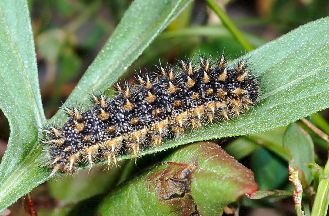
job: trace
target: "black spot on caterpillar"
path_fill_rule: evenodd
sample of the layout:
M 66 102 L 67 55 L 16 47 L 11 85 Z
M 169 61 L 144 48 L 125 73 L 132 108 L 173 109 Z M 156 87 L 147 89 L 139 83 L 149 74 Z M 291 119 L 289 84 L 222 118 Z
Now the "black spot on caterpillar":
M 228 67 L 223 55 L 217 62 L 211 64 L 209 60 L 201 58 L 199 67 L 189 62 L 182 61 L 180 69 L 176 67 L 161 68 L 161 75 L 151 79 L 148 75 L 144 77 L 138 77 L 139 84 L 123 87 L 118 86 L 119 93 L 112 99 L 108 99 L 104 95 L 91 97 L 95 105 L 87 112 L 81 112 L 76 108 L 66 110 L 69 118 L 62 128 L 47 128 L 44 142 L 49 145 L 50 165 L 54 173 L 58 171 L 63 172 L 74 172 L 79 165 L 92 165 L 96 162 L 107 160 L 109 165 L 116 164 L 118 156 L 128 154 L 138 157 L 140 152 L 147 148 L 162 145 L 164 139 L 175 138 L 190 129 L 195 129 L 217 121 L 226 121 L 243 113 L 256 103 L 259 96 L 259 87 L 256 79 L 252 74 L 245 61 L 241 61 L 234 67 Z

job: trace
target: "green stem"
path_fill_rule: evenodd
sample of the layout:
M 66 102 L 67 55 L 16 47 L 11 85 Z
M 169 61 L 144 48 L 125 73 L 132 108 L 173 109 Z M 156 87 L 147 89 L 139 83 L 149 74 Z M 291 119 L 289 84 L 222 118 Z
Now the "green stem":
M 319 184 L 314 202 L 311 216 L 322 216 L 327 214 L 328 207 L 329 203 L 329 160 L 328 160 L 325 167 L 324 172 Z
M 86 21 L 92 17 L 93 16 L 95 16 L 95 14 L 99 8 L 101 3 L 100 1 L 95 1 L 87 7 L 83 11 L 75 20 L 69 23 L 65 26 L 64 25 L 64 30 L 71 34 L 79 29 L 82 25 L 86 23 Z
M 244 36 L 242 32 L 236 27 L 234 23 L 227 15 L 222 9 L 223 8 L 219 7 L 215 0 L 207 0 L 208 6 L 215 12 L 222 22 L 224 26 L 228 29 L 234 38 L 248 51 L 253 50 L 254 48 L 251 44 Z

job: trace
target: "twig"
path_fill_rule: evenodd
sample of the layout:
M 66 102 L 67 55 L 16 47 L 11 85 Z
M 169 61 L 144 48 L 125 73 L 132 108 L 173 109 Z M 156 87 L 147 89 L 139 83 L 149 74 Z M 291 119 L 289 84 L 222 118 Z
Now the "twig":
M 327 142 L 329 146 L 329 136 L 321 130 L 314 125 L 309 121 L 307 119 L 304 118 L 300 120 L 315 133 L 321 138 Z
M 329 134 L 329 124 L 323 116 L 318 113 L 315 113 L 311 115 L 311 119 L 313 124 L 314 124 L 324 132 L 327 134 Z
M 27 213 L 31 216 L 36 216 L 38 215 L 36 210 L 30 193 L 28 193 L 24 198 L 24 204 L 26 212 Z
M 303 190 L 301 183 L 298 177 L 298 170 L 289 165 L 289 181 L 290 181 L 294 184 L 295 188 L 293 195 L 293 197 L 295 205 L 296 212 L 297 216 L 304 216 L 304 212 L 302 210 L 302 205 L 301 207 L 302 202 L 302 198 Z
M 248 51 L 252 50 L 254 49 L 252 45 L 250 43 L 244 36 L 240 30 L 238 29 L 234 23 L 227 15 L 218 4 L 217 4 L 215 0 L 207 0 L 208 5 L 216 14 L 219 17 L 223 24 L 237 41 Z

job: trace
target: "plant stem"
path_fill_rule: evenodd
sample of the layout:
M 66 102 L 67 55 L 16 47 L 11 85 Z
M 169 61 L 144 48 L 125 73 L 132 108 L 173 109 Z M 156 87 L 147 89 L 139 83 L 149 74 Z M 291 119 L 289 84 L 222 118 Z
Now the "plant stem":
M 328 134 L 329 134 L 329 125 L 327 121 L 318 113 L 315 113 L 311 115 L 311 119 L 313 123 L 323 131 Z
M 242 32 L 238 29 L 234 23 L 227 15 L 222 9 L 215 1 L 216 0 L 207 0 L 208 5 L 216 14 L 219 17 L 223 24 L 229 31 L 236 40 L 248 51 L 253 50 L 254 48 L 251 44 L 244 36 Z
M 329 202 L 329 160 L 328 160 L 325 167 L 323 175 L 319 183 L 319 184 L 316 195 L 312 210 L 312 212 L 311 216 L 322 216 L 327 214 L 327 213 Z
M 302 199 L 303 189 L 300 181 L 298 175 L 298 170 L 289 165 L 289 181 L 290 181 L 294 184 L 295 188 L 293 195 L 293 197 L 295 205 L 296 212 L 297 216 L 304 216 L 304 212 L 302 210 L 302 205 L 301 207 Z
M 324 140 L 328 143 L 329 146 L 329 136 L 321 130 L 314 125 L 309 121 L 307 119 L 304 118 L 300 120 L 315 133 Z

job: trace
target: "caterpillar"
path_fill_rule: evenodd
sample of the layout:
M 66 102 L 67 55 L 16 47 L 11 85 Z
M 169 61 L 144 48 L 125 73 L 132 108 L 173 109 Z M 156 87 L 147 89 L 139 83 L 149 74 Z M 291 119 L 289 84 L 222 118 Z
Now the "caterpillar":
M 196 129 L 215 122 L 229 120 L 245 112 L 257 102 L 260 93 L 257 80 L 248 67 L 246 61 L 242 60 L 233 67 L 229 67 L 223 55 L 216 62 L 212 62 L 208 59 L 200 58 L 200 65 L 195 65 L 190 62 L 180 61 L 180 67 L 160 67 L 160 72 L 155 78 L 148 75 L 137 77 L 139 84 L 127 85 L 123 88 L 118 86 L 118 93 L 114 98 L 110 99 L 103 95 L 98 96 L 92 95 L 93 107 L 83 113 L 76 108 L 64 109 L 69 117 L 67 121 L 61 128 L 51 127 L 44 129 L 46 133 L 44 142 L 47 143 L 50 160 L 49 165 L 53 172 L 74 172 L 81 165 L 87 165 L 91 166 L 95 163 L 101 161 L 107 161 L 109 166 L 117 163 L 117 156 L 128 154 L 138 157 L 141 151 L 150 148 L 161 145 L 165 139 L 171 139 L 184 134 L 187 130 Z

